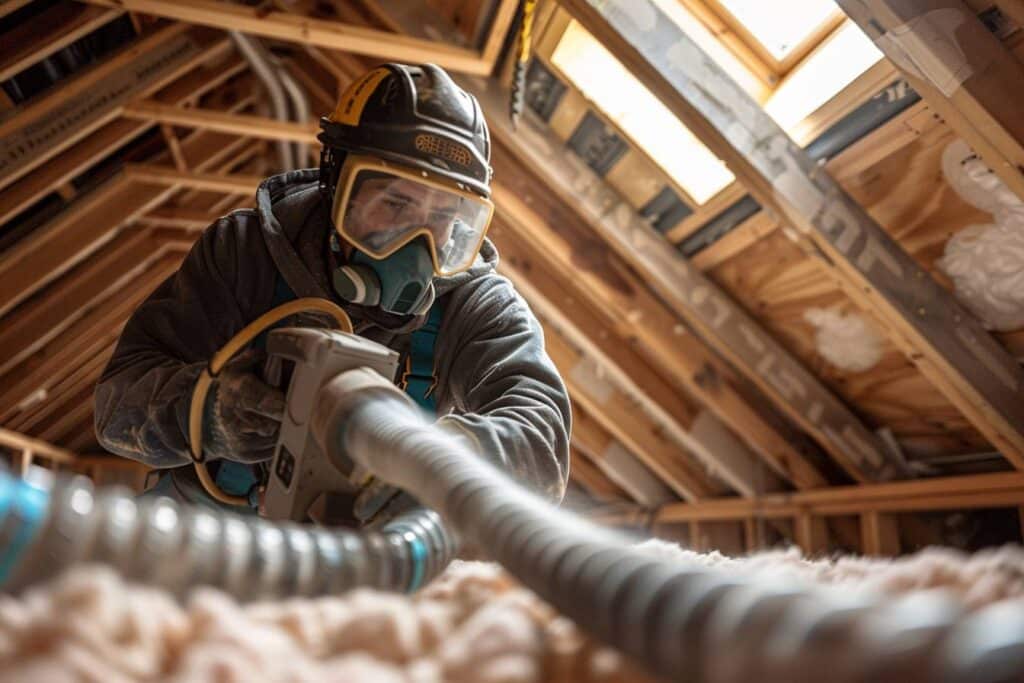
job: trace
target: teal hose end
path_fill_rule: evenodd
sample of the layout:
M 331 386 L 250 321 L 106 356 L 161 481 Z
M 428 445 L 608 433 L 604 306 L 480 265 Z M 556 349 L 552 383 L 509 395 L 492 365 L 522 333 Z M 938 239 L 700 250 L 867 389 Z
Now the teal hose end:
M 47 514 L 49 503 L 49 492 L 24 480 L 14 478 L 7 473 L 0 473 L 0 585 L 5 584 L 38 533 Z
M 427 548 L 421 539 L 416 535 L 410 532 L 405 532 L 404 537 L 410 548 L 412 563 L 412 570 L 408 587 L 406 593 L 415 593 L 422 585 L 425 573 L 425 566 L 427 558 Z

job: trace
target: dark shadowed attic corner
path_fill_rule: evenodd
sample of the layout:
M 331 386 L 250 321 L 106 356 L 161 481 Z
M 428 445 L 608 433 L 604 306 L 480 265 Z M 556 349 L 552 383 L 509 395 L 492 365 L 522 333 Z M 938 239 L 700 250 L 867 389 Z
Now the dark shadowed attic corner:
M 1024 677 L 1024 120 L 1015 93 L 1024 92 L 1024 2 L 1016 0 L 206 0 L 4 0 L 0 8 L 0 503 L 0 682 L 102 681 L 428 683 L 879 681 L 1017 683 Z

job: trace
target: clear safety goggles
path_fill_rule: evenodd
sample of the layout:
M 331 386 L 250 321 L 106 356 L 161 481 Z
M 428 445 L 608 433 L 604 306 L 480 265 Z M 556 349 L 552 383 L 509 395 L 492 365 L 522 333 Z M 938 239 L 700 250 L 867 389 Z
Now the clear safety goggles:
M 392 165 L 372 157 L 349 156 L 342 170 L 336 190 L 332 216 L 336 227 L 343 237 L 360 250 L 377 259 L 385 258 L 416 238 L 424 237 L 429 245 L 436 274 L 444 277 L 469 269 L 479 252 L 493 213 L 493 204 L 487 199 L 443 181 L 428 173 Z

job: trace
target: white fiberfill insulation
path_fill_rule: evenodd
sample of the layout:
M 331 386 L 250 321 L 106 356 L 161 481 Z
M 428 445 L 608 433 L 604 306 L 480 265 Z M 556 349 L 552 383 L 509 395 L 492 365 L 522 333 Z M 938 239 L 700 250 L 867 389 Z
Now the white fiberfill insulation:
M 994 223 L 967 226 L 947 242 L 944 255 L 936 264 L 953 282 L 958 300 L 981 320 L 989 330 L 1009 331 L 1024 328 L 1024 202 L 1005 186 L 963 140 L 955 140 L 944 150 L 942 164 L 945 178 L 961 198 L 982 211 L 992 214 Z
M 104 567 L 80 567 L 17 598 L 0 595 L 0 681 L 60 683 L 75 681 L 161 681 L 234 683 L 244 681 L 370 683 L 423 683 L 634 682 L 650 680 L 612 650 L 593 644 L 570 623 L 516 583 L 494 564 L 457 562 L 415 597 L 359 590 L 340 597 L 241 605 L 219 592 L 200 588 L 182 605 L 163 592 L 128 583 Z M 680 564 L 714 566 L 725 572 L 840 585 L 850 589 L 890 595 L 934 588 L 947 588 L 971 610 L 1002 600 L 1016 600 L 1024 610 L 1024 549 L 1013 545 L 968 556 L 953 550 L 931 549 L 897 561 L 856 557 L 805 561 L 796 550 L 766 552 L 743 558 L 728 558 L 716 552 L 697 553 L 654 540 L 639 547 Z
M 815 342 L 818 353 L 828 362 L 841 370 L 852 372 L 863 372 L 875 366 L 882 357 L 883 338 L 873 325 L 861 315 L 856 313 L 843 313 L 836 309 L 809 308 L 804 314 L 804 318 L 816 328 Z

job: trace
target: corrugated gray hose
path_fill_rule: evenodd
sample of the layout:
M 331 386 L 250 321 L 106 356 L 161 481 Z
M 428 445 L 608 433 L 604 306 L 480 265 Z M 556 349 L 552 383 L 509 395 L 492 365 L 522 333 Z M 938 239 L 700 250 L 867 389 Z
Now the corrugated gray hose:
M 0 582 L 10 591 L 49 578 L 71 565 L 98 561 L 114 566 L 126 576 L 182 594 L 199 585 L 216 586 L 244 600 L 279 597 L 336 594 L 361 586 L 397 591 L 412 591 L 441 572 L 456 553 L 455 542 L 436 513 L 422 508 L 401 515 L 376 531 L 349 531 L 270 521 L 196 506 L 183 505 L 164 497 L 136 501 L 129 490 L 114 487 L 96 491 L 85 477 L 59 478 L 49 491 L 0 473 Z
M 953 600 L 933 592 L 886 600 L 783 581 L 755 580 L 654 558 L 632 548 L 629 539 L 555 508 L 518 486 L 451 435 L 429 423 L 404 394 L 371 371 L 357 370 L 334 377 L 322 391 L 314 419 L 314 434 L 327 451 L 346 454 L 384 480 L 410 492 L 547 601 L 596 636 L 630 654 L 653 671 L 673 680 L 721 682 L 776 681 L 911 681 L 1007 683 L 1024 680 L 1024 613 L 1004 603 L 965 615 Z M 391 588 L 413 585 L 417 554 L 428 577 L 442 565 L 450 541 L 435 517 L 404 520 L 372 537 L 322 531 L 180 507 L 168 501 L 138 506 L 124 494 L 104 493 L 94 496 L 81 482 L 57 486 L 48 502 L 44 492 L 8 478 L 0 478 L 0 577 L 20 564 L 20 581 L 35 580 L 68 564 L 91 559 L 111 562 L 131 575 L 179 590 L 200 583 L 219 585 L 242 597 L 339 591 L 357 584 Z
M 314 431 L 325 449 L 338 448 L 386 481 L 408 491 L 442 515 L 462 537 L 479 545 L 518 579 L 594 635 L 635 657 L 655 672 L 673 680 L 726 682 L 775 681 L 855 681 L 1018 682 L 1024 680 L 1024 612 L 999 604 L 966 616 L 951 598 L 933 592 L 885 601 L 786 581 L 774 584 L 660 560 L 630 548 L 628 539 L 553 507 L 520 487 L 448 435 L 429 425 L 400 391 L 366 371 L 355 370 L 336 377 L 321 392 L 321 403 L 314 415 Z

